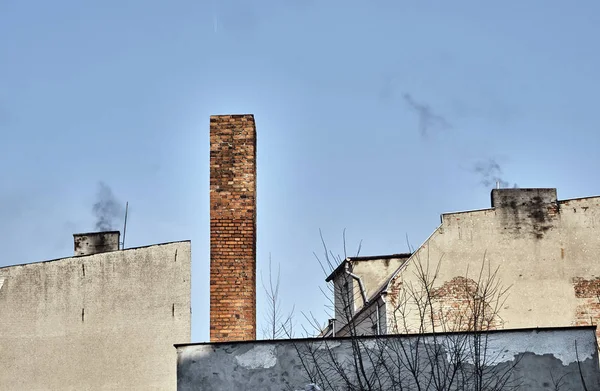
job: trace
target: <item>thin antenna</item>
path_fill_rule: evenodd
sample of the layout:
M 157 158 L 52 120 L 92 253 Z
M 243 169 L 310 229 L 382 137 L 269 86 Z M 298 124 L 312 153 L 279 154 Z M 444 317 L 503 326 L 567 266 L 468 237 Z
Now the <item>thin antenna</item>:
M 496 189 L 500 189 L 500 181 L 496 181 Z
M 126 226 L 127 222 L 128 206 L 128 202 L 126 202 L 126 206 L 124 222 L 123 236 L 122 247 L 121 249 L 124 250 L 125 248 L 125 242 Z

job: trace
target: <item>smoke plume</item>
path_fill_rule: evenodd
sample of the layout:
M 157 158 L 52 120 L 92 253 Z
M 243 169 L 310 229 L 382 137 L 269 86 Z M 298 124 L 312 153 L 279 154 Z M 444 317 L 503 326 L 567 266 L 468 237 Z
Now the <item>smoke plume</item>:
M 121 220 L 124 213 L 124 207 L 114 196 L 109 186 L 100 181 L 97 196 L 97 201 L 93 206 L 93 212 L 96 217 L 95 229 L 98 231 L 107 231 L 115 229 L 115 224 Z
M 500 166 L 496 160 L 490 158 L 490 159 L 483 161 L 476 162 L 474 166 L 474 172 L 480 176 L 482 184 L 487 187 L 497 185 L 501 188 L 507 188 L 511 187 L 516 188 L 519 186 L 516 183 L 512 185 L 507 181 L 502 178 L 502 170 Z
M 451 124 L 443 117 L 433 112 L 433 111 L 427 104 L 416 102 L 410 94 L 405 93 L 403 96 L 408 106 L 418 114 L 419 120 L 419 129 L 422 137 L 427 137 L 428 133 L 435 128 L 443 129 L 443 130 L 452 128 Z

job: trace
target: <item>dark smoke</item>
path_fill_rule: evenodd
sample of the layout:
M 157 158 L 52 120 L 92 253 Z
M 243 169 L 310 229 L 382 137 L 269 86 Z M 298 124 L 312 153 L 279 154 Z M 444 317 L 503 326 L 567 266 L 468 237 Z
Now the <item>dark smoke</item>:
M 378 92 L 378 98 L 380 103 L 388 103 L 394 99 L 395 92 L 394 79 L 393 75 L 385 75 L 383 78 L 383 83 L 381 87 Z
M 403 96 L 408 106 L 418 114 L 419 118 L 419 129 L 422 137 L 427 137 L 428 133 L 434 128 L 448 129 L 452 128 L 451 124 L 443 117 L 434 113 L 432 109 L 427 104 L 416 102 L 410 94 L 405 93 Z
M 481 176 L 481 182 L 484 186 L 488 187 L 493 185 L 494 187 L 498 184 L 500 188 L 507 188 L 511 187 L 516 188 L 519 186 L 516 183 L 512 185 L 507 181 L 502 178 L 502 170 L 500 166 L 494 159 L 490 158 L 489 160 L 476 162 L 474 166 L 474 172 Z
M 99 189 L 97 195 L 97 201 L 93 206 L 93 212 L 96 217 L 95 229 L 98 231 L 107 231 L 115 229 L 115 224 L 120 221 L 124 214 L 124 207 L 114 196 L 111 189 L 105 183 L 101 182 L 99 184 Z

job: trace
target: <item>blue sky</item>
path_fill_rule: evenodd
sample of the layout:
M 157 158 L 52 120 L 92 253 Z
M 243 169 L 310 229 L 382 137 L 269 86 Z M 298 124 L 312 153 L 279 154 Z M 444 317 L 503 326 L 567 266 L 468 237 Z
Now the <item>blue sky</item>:
M 208 340 L 209 204 L 209 118 L 210 114 L 255 113 L 258 135 L 258 268 L 265 273 L 269 255 L 281 266 L 282 300 L 285 308 L 295 305 L 297 311 L 313 311 L 323 322 L 325 299 L 319 290 L 325 279 L 312 253 L 320 250 L 319 228 L 334 251 L 341 252 L 342 231 L 346 227 L 348 247 L 355 248 L 362 238 L 364 256 L 407 251 L 406 234 L 416 247 L 439 225 L 439 213 L 489 207 L 491 184 L 485 182 L 484 171 L 521 187 L 558 187 L 559 199 L 600 195 L 598 179 L 600 134 L 597 110 L 600 69 L 600 3 L 593 1 L 433 1 L 241 0 L 173 1 L 138 0 L 101 2 L 0 0 L 0 266 L 64 257 L 72 254 L 72 233 L 94 230 L 93 207 L 101 180 L 109 186 L 119 201 L 130 204 L 126 246 L 130 247 L 186 239 L 193 240 L 192 341 Z M 259 321 L 263 314 L 263 295 L 259 295 Z

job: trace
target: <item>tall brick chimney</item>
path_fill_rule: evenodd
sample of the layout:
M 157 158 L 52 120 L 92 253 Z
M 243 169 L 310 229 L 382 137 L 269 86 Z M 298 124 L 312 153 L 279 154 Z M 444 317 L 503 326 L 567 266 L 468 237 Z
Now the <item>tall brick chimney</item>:
M 210 241 L 210 342 L 249 340 L 256 340 L 256 129 L 253 115 L 219 115 L 210 117 L 210 221 L 211 228 Z

